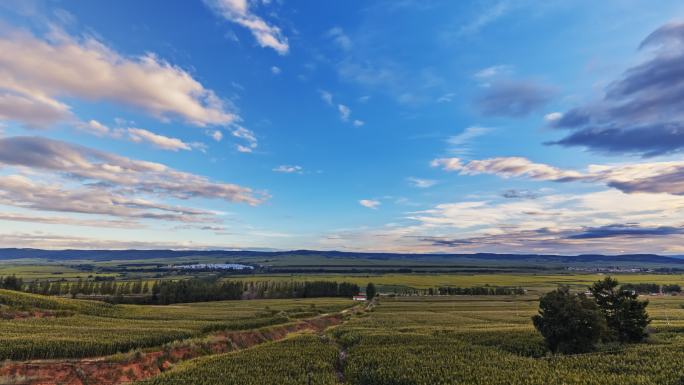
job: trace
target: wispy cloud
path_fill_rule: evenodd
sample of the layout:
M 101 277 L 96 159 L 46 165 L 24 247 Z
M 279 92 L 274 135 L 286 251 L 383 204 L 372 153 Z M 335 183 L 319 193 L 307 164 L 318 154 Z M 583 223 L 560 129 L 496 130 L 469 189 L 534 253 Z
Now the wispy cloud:
M 333 96 L 330 92 L 323 90 L 319 90 L 319 95 L 320 93 L 321 98 L 326 104 L 331 105 L 333 104 Z
M 503 17 L 512 9 L 510 1 L 506 0 L 500 0 L 493 4 L 487 4 L 486 8 L 485 8 L 471 20 L 467 23 L 461 26 L 459 33 L 462 35 L 468 35 L 478 33 L 481 29 Z
M 484 115 L 514 117 L 524 117 L 546 105 L 555 95 L 555 89 L 549 85 L 535 81 L 529 80 L 495 80 L 486 88 L 484 92 L 476 101 L 477 106 Z
M 472 150 L 471 146 L 473 141 L 477 138 L 493 131 L 493 129 L 491 128 L 479 126 L 469 126 L 464 131 L 457 135 L 452 136 L 447 139 L 448 148 L 448 152 L 454 155 L 465 156 L 470 154 Z
M 361 199 L 363 200 L 359 200 L 359 204 L 367 208 L 373 209 L 377 209 L 381 204 L 381 202 L 377 200 L 367 199 Z
M 203 0 L 215 13 L 229 21 L 233 22 L 246 28 L 250 31 L 261 47 L 271 48 L 282 55 L 288 54 L 289 49 L 288 39 L 284 35 L 279 27 L 269 24 L 262 18 L 253 13 L 251 9 L 254 2 L 249 0 Z
M 437 181 L 429 179 L 425 179 L 413 177 L 406 178 L 412 186 L 420 188 L 428 188 L 433 186 L 438 183 L 437 182 Z
M 258 145 L 258 141 L 255 135 L 252 131 L 241 126 L 236 126 L 231 132 L 232 136 L 239 138 L 245 141 L 246 145 L 237 144 L 237 148 L 239 152 L 247 153 L 251 153 Z
M 181 150 L 191 150 L 191 145 L 182 141 L 182 140 L 153 133 L 147 130 L 136 128 L 129 128 L 127 131 L 130 137 L 133 142 L 146 142 L 151 144 L 155 147 L 166 150 L 176 151 Z
M 484 68 L 477 71 L 474 75 L 475 78 L 479 80 L 486 81 L 490 80 L 490 79 L 501 75 L 510 73 L 512 71 L 512 67 L 508 65 L 503 65 L 495 65 Z
M 352 42 L 348 35 L 346 35 L 341 27 L 334 27 L 327 31 L 326 36 L 333 40 L 338 47 L 344 50 L 350 50 L 352 47 Z
M 335 103 L 334 99 L 333 94 L 328 91 L 324 90 L 319 90 L 318 92 L 321 98 L 325 104 L 336 107 L 341 120 L 344 122 L 349 122 L 352 114 L 352 110 L 348 105 L 341 103 Z M 355 119 L 350 122 L 356 127 L 360 127 L 366 123 L 359 119 Z
M 172 151 L 197 149 L 204 150 L 206 146 L 201 143 L 186 143 L 180 139 L 166 136 L 154 133 L 148 130 L 133 127 L 125 128 L 111 128 L 95 120 L 91 120 L 86 123 L 80 123 L 75 126 L 83 131 L 102 137 L 107 137 L 117 139 L 124 139 L 136 143 L 147 143 L 158 149 Z M 221 131 L 214 131 L 220 133 Z
M 432 161 L 432 167 L 440 167 L 447 171 L 456 171 L 463 175 L 490 174 L 496 175 L 504 178 L 519 177 L 542 181 L 567 182 L 579 181 L 593 183 L 601 183 L 627 193 L 665 193 L 679 195 L 684 195 L 684 162 L 680 161 L 660 162 L 650 162 L 610 165 L 589 165 L 585 171 L 566 170 L 542 163 L 536 163 L 521 157 L 500 157 L 466 162 L 458 158 L 440 158 Z
M 295 165 L 281 165 L 272 169 L 272 171 L 282 173 L 302 173 L 303 169 L 301 166 Z
M 348 121 L 351 114 L 351 109 L 347 106 L 342 104 L 338 104 L 338 109 L 340 116 L 341 120 L 346 121 Z
M 151 193 L 181 199 L 188 199 L 198 197 L 245 203 L 252 205 L 260 204 L 261 200 L 255 196 L 251 189 L 233 184 L 213 182 L 201 176 L 176 170 L 159 163 L 135 160 L 110 153 L 51 139 L 36 137 L 8 137 L 0 139 L 0 163 L 7 166 L 26 167 L 33 170 L 60 174 L 79 180 L 133 193 Z

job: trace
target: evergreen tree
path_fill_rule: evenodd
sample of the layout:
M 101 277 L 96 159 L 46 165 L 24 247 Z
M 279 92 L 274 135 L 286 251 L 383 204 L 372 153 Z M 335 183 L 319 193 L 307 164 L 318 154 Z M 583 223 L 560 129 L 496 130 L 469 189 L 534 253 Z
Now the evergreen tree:
M 368 300 L 371 300 L 377 295 L 375 285 L 371 282 L 367 284 L 366 291 L 366 296 Z
M 599 281 L 593 284 L 589 289 L 594 297 L 597 304 L 605 316 L 610 333 L 608 334 L 606 339 L 615 340 L 622 342 L 638 342 L 643 340 L 647 336 L 646 328 L 650 322 L 646 309 L 649 301 L 638 301 L 638 294 L 634 291 L 617 289 L 619 284 L 617 280 L 607 276 L 603 281 Z
M 532 318 L 535 328 L 542 334 L 548 347 L 552 352 L 568 354 L 588 352 L 594 350 L 596 345 L 604 334 L 606 329 L 606 321 L 596 303 L 582 294 L 571 293 L 567 287 L 561 287 L 540 297 L 539 314 Z

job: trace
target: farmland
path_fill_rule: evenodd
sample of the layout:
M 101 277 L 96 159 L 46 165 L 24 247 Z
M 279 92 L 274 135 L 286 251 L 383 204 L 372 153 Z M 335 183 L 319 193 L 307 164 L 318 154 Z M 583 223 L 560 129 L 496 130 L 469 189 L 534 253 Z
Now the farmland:
M 351 305 L 351 301 L 339 299 L 226 301 L 165 306 L 111 305 L 93 301 L 60 299 L 0 290 L 0 302 L 15 308 L 60 310 L 64 312 L 61 316 L 0 321 L 0 359 L 13 359 L 17 360 L 92 357 L 162 345 L 173 341 L 202 336 L 211 331 L 228 330 L 242 330 L 286 323 L 293 319 L 309 317 L 320 313 L 337 312 Z
M 652 300 L 653 333 L 648 343 L 624 347 L 608 346 L 594 354 L 567 356 L 549 356 L 540 337 L 529 322 L 537 307 L 536 298 L 447 297 L 430 299 L 414 298 L 383 298 L 372 311 L 318 336 L 305 335 L 257 347 L 245 352 L 233 353 L 187 362 L 148 383 L 157 385 L 180 383 L 192 379 L 195 384 L 339 384 L 333 375 L 337 372 L 339 381 L 356 385 L 381 384 L 523 384 L 527 385 L 564 384 L 680 384 L 684 377 L 683 358 L 684 336 L 679 333 L 684 326 L 683 300 L 677 297 L 656 298 Z M 245 370 L 255 365 L 259 370 Z
M 564 284 L 577 293 L 610 274 L 602 271 L 575 271 L 559 268 L 543 271 L 508 265 L 511 271 L 501 272 L 497 263 L 482 271 L 456 272 L 441 271 L 337 272 L 340 261 L 327 260 L 332 270 L 276 272 L 257 266 L 254 272 L 197 271 L 187 272 L 155 270 L 148 272 L 137 262 L 96 261 L 92 273 L 84 272 L 81 259 L 73 268 L 32 259 L 4 266 L 5 271 L 23 279 L 23 292 L 0 289 L 0 360 L 6 360 L 0 370 L 0 383 L 35 384 L 115 384 L 136 382 L 146 385 L 189 383 L 202 385 L 235 384 L 315 384 L 326 385 L 455 384 L 585 385 L 596 384 L 680 385 L 684 379 L 684 295 L 649 295 L 663 286 L 684 286 L 684 274 L 675 267 L 668 271 L 622 269 L 612 273 L 622 284 L 644 284 L 651 322 L 646 342 L 629 344 L 602 341 L 591 354 L 552 355 L 530 320 L 539 311 L 539 296 Z M 346 289 L 364 287 L 373 282 L 382 296 L 369 303 L 352 302 Z M 155 304 L 152 297 L 165 298 L 167 288 L 188 294 L 209 289 L 210 296 L 198 296 L 209 302 L 195 302 L 187 296 Z M 398 264 L 417 265 L 415 260 L 394 261 L 370 259 L 361 262 L 357 268 L 393 269 Z M 201 257 L 178 257 L 174 262 L 246 263 L 245 257 L 229 259 Z M 27 293 L 35 282 L 64 286 L 53 295 Z M 109 295 L 74 292 L 71 288 L 107 284 L 114 287 Z M 320 256 L 305 256 L 295 260 L 296 264 L 321 262 Z M 219 293 L 228 289 L 237 291 L 230 301 Z M 150 291 L 127 289 L 143 283 Z M 127 298 L 145 304 L 124 304 Z M 158 285 L 161 291 L 156 294 L 152 288 Z

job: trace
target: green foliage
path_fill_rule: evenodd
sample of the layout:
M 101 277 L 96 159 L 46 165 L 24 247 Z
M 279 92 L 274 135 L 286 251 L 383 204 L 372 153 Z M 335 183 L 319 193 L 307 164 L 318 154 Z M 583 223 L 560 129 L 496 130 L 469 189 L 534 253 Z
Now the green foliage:
M 338 385 L 335 369 L 339 349 L 328 340 L 314 335 L 302 335 L 274 343 L 269 343 L 237 353 L 230 353 L 194 360 L 180 366 L 171 371 L 151 380 L 140 383 L 147 385 L 180 384 L 210 385 Z
M 369 282 L 366 287 L 366 296 L 368 300 L 372 300 L 376 295 L 377 293 L 375 285 L 371 282 Z
M 150 292 L 148 283 L 143 284 L 140 280 L 131 282 L 101 281 L 84 281 L 80 278 L 76 281 L 53 282 L 45 281 L 33 281 L 24 289 L 30 293 L 56 296 L 67 295 L 80 298 L 94 296 L 94 298 L 117 304 L 123 303 L 136 304 L 160 304 L 164 305 L 181 303 L 250 299 L 291 298 L 346 297 L 350 297 L 358 293 L 359 285 L 347 282 L 322 281 L 263 281 L 221 280 L 216 277 L 210 278 L 192 278 L 180 280 L 169 280 L 155 281 Z
M 34 318 L 10 320 L 0 320 L 0 359 L 42 359 L 91 357 L 126 352 L 133 349 L 157 346 L 173 341 L 197 337 L 216 331 L 245 330 L 286 323 L 300 317 L 340 311 L 353 303 L 349 300 L 329 299 L 262 300 L 213 302 L 168 306 L 130 305 L 112 305 L 100 302 L 49 297 L 12 291 L 0 290 L 0 304 L 16 309 L 35 309 L 70 310 L 74 316 L 53 318 Z M 276 313 L 265 311 L 266 306 Z
M 648 301 L 639 301 L 637 293 L 630 291 L 618 289 L 619 284 L 617 280 L 607 276 L 604 280 L 596 282 L 589 288 L 596 302 L 601 309 L 605 316 L 610 333 L 607 338 L 623 342 L 638 342 L 643 340 L 647 335 L 646 328 L 650 322 L 646 309 L 648 305 Z
M 540 297 L 539 313 L 532 318 L 535 327 L 545 339 L 547 346 L 552 352 L 565 354 L 586 352 L 594 350 L 597 344 L 606 331 L 606 321 L 595 302 L 588 298 L 583 294 L 571 293 L 567 287 L 561 287 Z
M 382 304 L 364 318 L 354 320 L 336 329 L 332 334 L 347 345 L 348 358 L 345 367 L 345 383 L 353 385 L 556 385 L 681 385 L 684 378 L 684 367 L 680 364 L 684 358 L 684 336 L 679 335 L 655 344 L 626 345 L 618 354 L 598 351 L 592 354 L 541 356 L 544 349 L 544 342 L 529 324 L 529 317 L 536 311 L 537 302 L 529 299 L 507 301 L 495 297 L 429 298 L 410 298 L 382 299 Z M 681 299 L 663 299 L 657 312 L 671 311 Z M 684 313 L 676 309 L 678 322 L 684 319 Z
M 7 276 L 3 278 L 4 277 L 0 276 L 0 289 L 15 290 L 17 291 L 22 290 L 23 286 L 23 281 L 21 278 L 17 278 L 16 275 L 10 275 L 12 276 Z

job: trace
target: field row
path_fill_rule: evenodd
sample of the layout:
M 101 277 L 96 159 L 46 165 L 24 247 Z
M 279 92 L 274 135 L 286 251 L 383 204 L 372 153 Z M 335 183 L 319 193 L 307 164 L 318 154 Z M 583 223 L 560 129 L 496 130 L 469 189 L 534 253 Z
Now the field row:
M 549 356 L 541 338 L 531 325 L 530 318 L 537 310 L 537 301 L 532 297 L 463 297 L 415 298 L 383 299 L 374 310 L 332 329 L 324 336 L 301 336 L 290 340 L 257 347 L 248 351 L 227 354 L 188 362 L 147 383 L 156 385 L 190 383 L 201 385 L 237 384 L 287 385 L 292 384 L 338 384 L 339 378 L 352 385 L 452 385 L 592 385 L 596 384 L 679 385 L 684 381 L 684 334 L 680 333 L 684 326 L 684 297 L 666 297 L 653 299 L 650 309 L 653 320 L 653 333 L 648 343 L 625 346 L 603 346 L 599 353 L 570 356 Z

